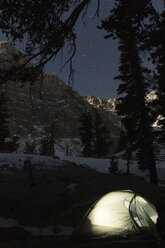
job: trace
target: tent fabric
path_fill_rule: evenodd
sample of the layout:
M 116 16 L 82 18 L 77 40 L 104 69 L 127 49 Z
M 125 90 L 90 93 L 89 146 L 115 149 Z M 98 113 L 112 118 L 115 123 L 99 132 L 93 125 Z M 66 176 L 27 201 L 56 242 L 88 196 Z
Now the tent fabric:
M 147 200 L 131 191 L 127 190 L 128 191 L 117 191 L 111 192 L 105 195 L 98 200 L 89 210 L 85 216 L 77 232 L 78 237 L 105 238 L 112 236 L 126 236 L 131 234 L 152 233 L 156 233 L 156 226 L 155 226 L 158 215 L 156 210 L 152 204 Z

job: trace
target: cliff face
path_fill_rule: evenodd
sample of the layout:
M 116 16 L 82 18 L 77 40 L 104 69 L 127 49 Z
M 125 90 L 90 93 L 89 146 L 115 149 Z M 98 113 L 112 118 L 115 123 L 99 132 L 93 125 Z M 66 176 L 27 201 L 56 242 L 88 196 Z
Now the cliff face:
M 42 87 L 38 81 L 36 84 L 31 86 L 27 84 L 20 89 L 20 86 L 13 83 L 8 84 L 7 93 L 9 100 L 9 108 L 12 113 L 12 119 L 11 123 L 12 133 L 16 132 L 21 135 L 26 135 L 30 132 L 34 135 L 42 135 L 48 132 L 51 132 L 51 127 L 53 123 L 55 131 L 55 136 L 59 138 L 72 138 L 78 136 L 78 119 L 79 117 L 87 107 L 87 103 L 78 94 L 74 92 L 68 87 L 55 75 L 51 75 L 45 73 L 43 78 Z
M 54 128 L 54 134 L 57 139 L 64 138 L 78 138 L 79 118 L 85 110 L 91 112 L 95 109 L 99 111 L 109 128 L 111 140 L 114 142 L 113 148 L 111 152 L 117 150 L 117 145 L 120 132 L 120 122 L 115 110 L 116 99 L 111 99 L 107 100 L 90 96 L 86 97 L 82 97 L 78 93 L 74 91 L 61 80 L 60 80 L 58 76 L 54 74 L 43 73 L 43 77 L 32 85 L 28 83 L 21 87 L 19 83 L 8 81 L 4 86 L 8 102 L 8 107 L 11 113 L 10 126 L 11 134 L 17 134 L 25 138 L 29 134 L 35 137 L 41 136 L 51 132 L 52 125 Z M 8 42 L 0 42 L 0 59 L 1 63 L 0 65 L 1 69 L 9 67 L 14 63 L 21 63 L 26 59 Z M 14 62 L 16 57 L 18 61 Z

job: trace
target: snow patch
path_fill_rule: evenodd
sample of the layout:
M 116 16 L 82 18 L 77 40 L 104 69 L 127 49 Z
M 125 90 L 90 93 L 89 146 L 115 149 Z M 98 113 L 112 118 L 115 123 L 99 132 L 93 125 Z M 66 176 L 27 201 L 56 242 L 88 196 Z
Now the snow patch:
M 32 235 L 37 236 L 57 235 L 65 235 L 69 236 L 73 233 L 74 229 L 70 226 L 54 226 L 52 225 L 41 228 L 28 226 L 20 225 L 18 221 L 15 219 L 9 218 L 9 219 L 2 217 L 0 217 L 0 227 L 6 228 L 9 227 L 21 227 L 25 230 L 31 233 Z M 55 228 L 55 227 L 59 228 L 60 231 L 57 233 L 53 232 L 53 228 Z
M 27 154 L 23 154 L 5 153 L 0 153 L 0 167 L 3 167 L 4 165 L 10 168 L 13 168 L 22 169 L 24 165 L 24 161 L 25 161 L 27 157 L 30 158 L 32 164 L 33 164 L 38 168 L 54 169 L 55 168 L 58 166 L 60 166 L 66 164 L 58 159 L 52 157 L 37 155 Z
M 110 161 L 110 159 L 106 158 L 94 158 L 80 157 L 64 156 L 60 156 L 60 159 L 63 160 L 76 163 L 77 165 L 81 165 L 86 166 L 99 172 L 104 173 L 109 173 Z M 149 182 L 150 181 L 149 174 L 148 170 L 140 170 L 138 167 L 137 160 L 135 159 L 135 155 L 133 155 L 134 157 L 130 162 L 130 173 L 143 178 L 147 181 Z M 164 160 L 157 162 L 157 170 L 158 178 L 162 186 L 164 185 L 165 188 L 165 171 Z M 121 153 L 114 154 L 118 162 L 118 169 L 119 173 L 126 173 L 127 168 L 126 159 L 125 161 L 122 157 L 123 152 L 119 152 Z

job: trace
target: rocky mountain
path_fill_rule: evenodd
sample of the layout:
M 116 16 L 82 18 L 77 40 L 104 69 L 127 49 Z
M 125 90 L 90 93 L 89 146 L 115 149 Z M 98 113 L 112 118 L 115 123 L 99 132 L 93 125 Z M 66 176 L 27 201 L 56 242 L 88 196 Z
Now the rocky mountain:
M 113 143 L 112 147 L 110 147 L 110 152 L 113 152 L 117 150 L 119 136 L 120 134 L 120 121 L 115 111 L 116 99 L 111 99 L 107 100 L 90 96 L 83 97 L 77 92 L 72 90 L 72 88 L 68 86 L 56 75 L 43 72 L 43 75 L 33 84 L 27 82 L 23 85 L 14 81 L 7 82 L 3 87 L 5 91 L 8 102 L 8 107 L 11 114 L 10 121 L 10 130 L 12 135 L 16 134 L 24 138 L 28 137 L 30 135 L 37 138 L 52 132 L 52 127 L 56 142 L 62 139 L 70 139 L 74 140 L 79 137 L 78 134 L 78 130 L 80 126 L 79 118 L 85 110 L 91 112 L 95 109 L 99 111 L 102 116 L 104 121 L 108 125 L 110 138 Z M 12 45 L 8 42 L 0 42 L 0 69 L 3 69 L 11 67 L 16 64 L 20 64 L 25 61 L 25 57 Z

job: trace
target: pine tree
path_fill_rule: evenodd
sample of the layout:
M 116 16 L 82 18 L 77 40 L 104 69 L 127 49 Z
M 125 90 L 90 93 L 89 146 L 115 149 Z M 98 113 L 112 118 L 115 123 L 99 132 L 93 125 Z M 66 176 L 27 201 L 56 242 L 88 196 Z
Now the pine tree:
M 165 0 L 164 3 L 164 9 L 160 17 L 158 25 L 158 29 L 154 32 L 150 34 L 150 42 L 152 50 L 151 53 L 152 62 L 156 65 L 156 71 L 154 74 L 154 78 L 157 84 L 155 88 L 156 88 L 155 94 L 157 95 L 157 98 L 153 101 L 152 108 L 154 104 L 156 107 L 156 114 L 158 118 L 158 125 L 162 127 L 160 132 L 159 133 L 160 137 L 158 142 L 165 143 Z
M 146 68 L 143 67 L 140 52 L 140 46 L 144 32 L 144 23 L 149 22 L 151 16 L 154 12 L 151 1 L 140 1 L 142 4 L 140 8 L 136 8 L 136 1 L 128 0 L 116 0 L 115 6 L 110 15 L 106 20 L 102 21 L 102 26 L 100 27 L 110 33 L 105 37 L 108 38 L 119 39 L 120 63 L 119 70 L 120 74 L 115 78 L 121 81 L 118 90 L 118 94 L 122 95 L 119 100 L 120 100 L 117 106 L 118 113 L 123 123 L 127 133 L 127 139 L 128 143 L 132 148 L 142 152 L 143 149 L 145 167 L 149 169 L 151 182 L 157 184 L 157 174 L 153 148 L 153 142 L 152 125 L 148 109 L 145 102 L 145 98 L 149 84 L 149 83 L 146 79 L 150 71 Z
M 50 153 L 50 136 L 48 135 L 49 136 L 42 137 L 40 144 L 40 155 L 49 155 Z
M 42 137 L 40 141 L 40 153 L 41 155 L 54 156 L 55 151 L 54 147 L 55 143 L 55 129 L 54 122 L 52 121 L 50 122 L 52 123 L 47 125 L 45 130 L 47 133 L 47 135 Z
M 55 141 L 55 133 L 54 135 L 55 131 L 54 123 L 52 122 L 51 126 L 50 141 L 50 149 L 49 154 L 50 156 L 54 156 L 55 151 L 54 147 Z
M 36 154 L 36 139 L 34 138 L 28 137 L 25 143 L 24 153 L 27 154 Z
M 98 157 L 104 156 L 107 155 L 109 148 L 110 144 L 109 137 L 109 133 L 108 129 L 105 124 L 104 124 L 100 114 L 97 111 L 94 116 L 94 134 L 95 138 L 94 143 L 94 154 Z
M 87 157 L 90 157 L 93 153 L 93 143 L 94 139 L 93 128 L 93 119 L 91 114 L 87 112 L 81 116 L 79 120 L 81 125 L 81 127 L 79 129 L 79 135 L 81 139 L 83 146 L 83 155 Z
M 131 136 L 129 136 L 128 130 L 127 132 L 125 128 L 123 131 L 122 129 L 120 135 L 120 139 L 119 141 L 121 150 L 124 150 L 124 154 L 123 154 L 125 159 L 126 159 L 127 162 L 126 167 L 126 174 L 129 175 L 130 173 L 130 162 L 132 158 L 132 153 L 134 149 L 133 142 L 133 138 L 131 142 Z
M 8 138 L 10 136 L 9 123 L 9 118 L 10 116 L 9 111 L 7 107 L 7 102 L 6 97 L 4 92 L 1 92 L 0 95 L 0 150 L 5 150 L 6 147 L 5 142 L 6 144 L 5 139 Z

